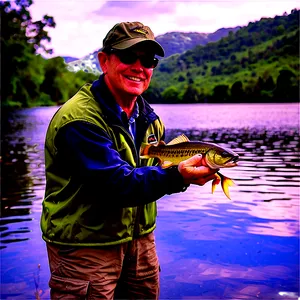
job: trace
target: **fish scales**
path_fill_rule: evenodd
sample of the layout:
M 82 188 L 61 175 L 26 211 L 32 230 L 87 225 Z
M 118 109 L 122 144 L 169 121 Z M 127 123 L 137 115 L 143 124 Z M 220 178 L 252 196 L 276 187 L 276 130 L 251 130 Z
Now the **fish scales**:
M 207 144 L 199 142 L 182 142 L 182 143 L 175 145 L 162 145 L 154 146 L 149 148 L 149 155 L 153 155 L 153 156 L 170 158 L 179 157 L 191 157 L 197 154 L 203 154 L 207 152 L 210 148 Z

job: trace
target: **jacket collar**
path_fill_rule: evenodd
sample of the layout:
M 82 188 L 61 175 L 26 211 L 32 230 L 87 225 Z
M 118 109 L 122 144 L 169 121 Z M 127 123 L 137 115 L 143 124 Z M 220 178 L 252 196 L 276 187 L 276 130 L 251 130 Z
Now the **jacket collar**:
M 94 81 L 91 87 L 91 91 L 96 100 L 100 105 L 102 109 L 103 113 L 106 117 L 114 122 L 122 123 L 123 125 L 122 118 L 120 112 L 119 106 L 116 102 L 114 98 L 106 84 L 104 80 L 104 74 L 101 74 L 98 80 Z M 153 122 L 154 120 L 158 118 L 149 104 L 142 96 L 138 96 L 137 100 L 139 109 L 139 116 L 149 123 Z

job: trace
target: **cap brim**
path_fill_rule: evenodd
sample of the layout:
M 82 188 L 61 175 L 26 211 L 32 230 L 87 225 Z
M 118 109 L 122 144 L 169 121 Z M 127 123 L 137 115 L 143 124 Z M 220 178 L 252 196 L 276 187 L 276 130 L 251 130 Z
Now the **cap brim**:
M 123 41 L 114 45 L 112 45 L 112 48 L 120 50 L 123 50 L 131 47 L 139 43 L 146 43 L 150 45 L 148 46 L 152 46 L 155 53 L 156 54 L 162 57 L 166 56 L 165 55 L 164 50 L 161 45 L 157 42 L 151 39 L 137 38 L 133 38 L 135 39 L 131 39 Z

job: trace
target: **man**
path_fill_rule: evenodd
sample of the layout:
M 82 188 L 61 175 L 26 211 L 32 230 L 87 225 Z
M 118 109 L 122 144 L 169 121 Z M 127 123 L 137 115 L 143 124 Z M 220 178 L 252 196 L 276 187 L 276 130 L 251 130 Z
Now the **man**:
M 191 184 L 202 185 L 215 178 L 215 171 L 205 166 L 200 155 L 180 163 L 178 167 L 163 169 L 152 159 L 140 160 L 139 151 L 142 142 L 151 142 L 156 143 L 164 139 L 165 129 L 162 121 L 141 95 L 148 87 L 158 60 L 155 55 L 164 57 L 164 50 L 155 40 L 151 29 L 139 22 L 124 22 L 115 25 L 108 33 L 103 41 L 103 47 L 97 56 L 103 73 L 97 81 L 85 85 L 57 111 L 50 122 L 45 141 L 46 188 L 41 221 L 42 237 L 46 241 L 51 274 L 50 285 L 52 299 L 159 299 L 159 266 L 153 232 L 156 225 L 156 200 L 167 194 L 183 192 Z

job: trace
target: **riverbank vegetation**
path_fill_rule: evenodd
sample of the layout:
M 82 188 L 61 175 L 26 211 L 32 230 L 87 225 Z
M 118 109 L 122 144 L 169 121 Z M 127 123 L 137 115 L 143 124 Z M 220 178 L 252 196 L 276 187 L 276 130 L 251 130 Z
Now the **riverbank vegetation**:
M 47 49 L 46 44 L 51 41 L 46 28 L 55 28 L 56 24 L 53 17 L 45 15 L 42 20 L 33 22 L 28 8 L 33 4 L 32 0 L 17 0 L 13 2 L 8 1 L 0 2 L 1 22 L 1 67 L 2 71 L 1 94 L 1 103 L 2 107 L 27 107 L 51 105 L 58 105 L 68 100 L 78 89 L 82 85 L 86 82 L 91 82 L 96 79 L 96 75 L 80 71 L 76 73 L 68 71 L 65 63 L 63 57 L 56 57 L 49 59 L 42 57 L 52 53 L 52 49 Z
M 146 93 L 153 103 L 216 103 L 271 102 L 299 102 L 299 10 L 294 9 L 288 14 L 271 18 L 262 18 L 259 22 L 250 23 L 234 33 L 230 32 L 228 36 L 216 42 L 197 47 L 184 53 L 175 55 L 161 61 L 158 68 L 155 72 L 150 88 Z
M 180 54 L 176 54 L 161 60 L 154 72 L 153 78 L 149 88 L 144 94 L 150 103 L 217 103 L 272 102 L 299 102 L 299 10 L 293 9 L 291 13 L 273 18 L 263 18 L 259 21 L 250 23 L 234 33 L 230 32 L 228 36 L 216 42 L 210 43 L 204 46 L 199 46 Z M 55 22 L 53 17 L 45 15 L 42 20 L 33 22 L 29 10 L 32 0 L 16 0 L 13 5 L 10 1 L 0 2 L 1 20 L 2 25 L 1 46 L 2 55 L 1 59 L 2 75 L 1 99 L 2 107 L 25 107 L 59 105 L 68 100 L 84 83 L 96 80 L 98 76 L 84 71 L 72 72 L 67 69 L 65 61 L 62 57 L 57 57 L 46 59 L 44 54 L 51 54 L 52 50 L 45 46 L 51 41 L 46 28 L 55 28 Z

